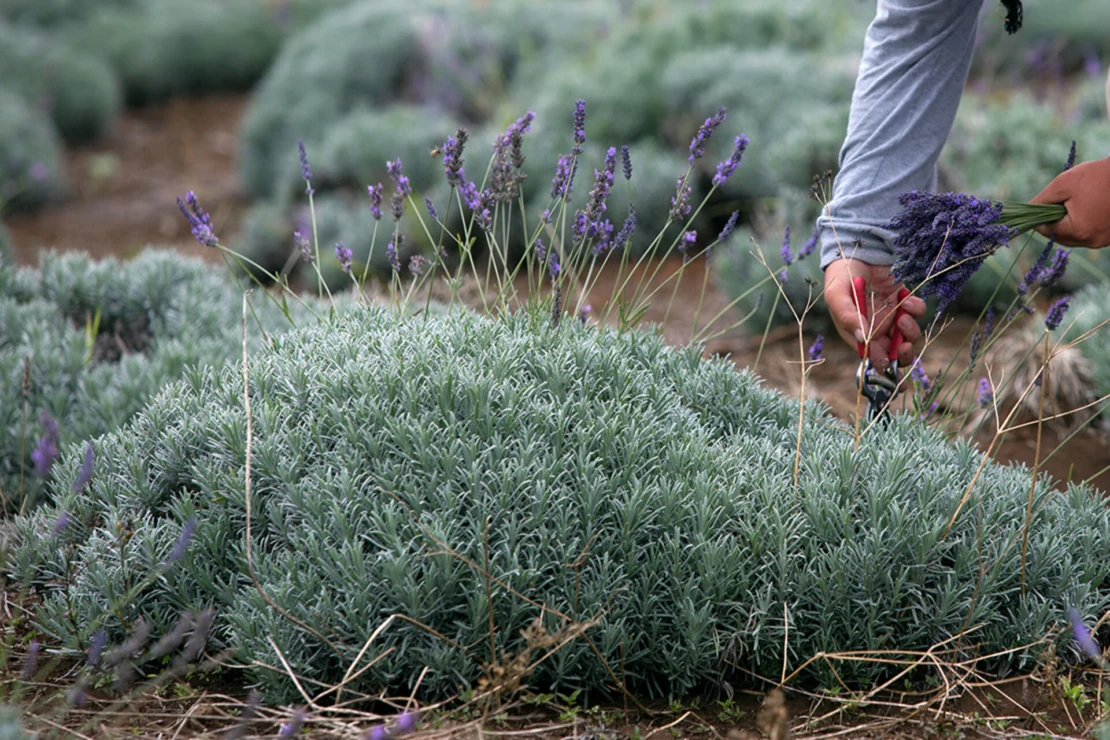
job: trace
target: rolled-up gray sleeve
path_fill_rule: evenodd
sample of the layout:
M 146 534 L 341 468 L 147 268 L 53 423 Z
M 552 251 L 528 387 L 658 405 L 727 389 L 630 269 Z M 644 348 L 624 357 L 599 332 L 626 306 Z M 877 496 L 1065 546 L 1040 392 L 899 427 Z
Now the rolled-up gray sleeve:
M 834 182 L 832 197 L 819 220 L 822 268 L 840 257 L 853 257 L 874 265 L 893 264 L 892 233 L 883 227 L 899 212 L 898 195 L 911 190 L 935 190 L 937 181 L 936 162 L 950 133 L 966 81 L 975 45 L 982 0 L 879 0 L 877 16 L 868 28 L 861 65 L 852 100 L 847 135 L 839 157 L 839 170 Z

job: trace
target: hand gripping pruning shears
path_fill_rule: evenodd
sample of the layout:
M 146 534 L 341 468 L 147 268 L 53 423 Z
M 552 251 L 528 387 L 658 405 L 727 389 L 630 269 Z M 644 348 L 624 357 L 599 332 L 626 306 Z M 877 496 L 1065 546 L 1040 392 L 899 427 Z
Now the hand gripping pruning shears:
M 861 362 L 857 370 L 856 379 L 860 392 L 868 401 L 868 422 L 882 420 L 885 424 L 889 419 L 887 410 L 900 391 L 900 378 L 898 372 L 898 349 L 905 339 L 897 323 L 905 312 L 901 305 L 910 294 L 909 289 L 903 288 L 898 292 L 898 304 L 896 308 L 888 358 L 890 362 L 885 371 L 880 372 L 870 361 L 869 343 L 865 342 L 856 343 Z M 868 317 L 866 298 L 866 281 L 861 275 L 853 278 L 853 298 L 860 316 L 865 322 Z

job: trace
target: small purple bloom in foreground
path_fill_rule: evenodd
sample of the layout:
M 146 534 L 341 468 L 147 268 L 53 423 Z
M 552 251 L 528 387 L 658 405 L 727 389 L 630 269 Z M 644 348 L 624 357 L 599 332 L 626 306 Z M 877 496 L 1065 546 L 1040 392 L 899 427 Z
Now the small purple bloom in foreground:
M 395 161 L 387 161 L 386 166 L 387 173 L 393 181 L 397 191 L 400 195 L 405 196 L 410 195 L 412 191 L 411 185 L 408 177 L 403 174 L 402 161 L 398 159 Z
M 713 185 L 720 187 L 732 176 L 742 160 L 742 157 L 750 141 L 746 135 L 742 134 L 736 138 L 734 150 L 728 159 L 718 164 L 716 174 L 713 178 Z
M 788 273 L 786 268 L 783 268 L 778 274 L 778 281 L 783 285 L 787 284 L 788 280 Z
M 306 182 L 306 193 L 310 195 L 314 192 L 311 186 L 312 175 L 308 160 L 306 151 L 303 140 L 298 140 L 298 150 L 299 154 L 302 179 Z
M 298 734 L 307 717 L 307 714 L 304 709 L 297 709 L 286 723 L 283 723 L 279 731 L 279 737 L 292 737 Z
M 621 146 L 621 152 L 623 173 L 627 181 L 630 180 L 633 171 L 632 166 L 629 147 L 626 145 Z
M 561 155 L 557 161 L 556 172 L 552 182 L 551 196 L 553 199 L 567 196 L 569 192 L 570 180 L 572 169 L 572 155 Z
M 816 362 L 822 359 L 823 351 L 823 343 L 824 339 L 823 335 L 818 334 L 813 343 L 808 350 L 808 359 L 812 362 Z
M 429 197 L 425 197 L 425 201 L 426 207 L 431 218 L 438 221 L 438 215 L 433 203 Z
M 384 725 L 378 725 L 370 729 L 365 736 L 365 740 L 386 740 L 390 737 Z
M 784 235 L 781 250 L 781 257 L 784 265 L 789 266 L 794 261 L 794 256 L 792 252 L 790 243 L 791 229 L 789 225 L 787 225 L 784 231 Z
M 414 731 L 419 721 L 419 712 L 407 712 L 400 715 L 396 722 L 396 730 L 400 733 L 408 733 Z
M 579 319 L 582 324 L 587 324 L 593 307 L 589 304 L 585 304 L 580 308 L 579 313 Z
M 71 517 L 67 511 L 63 511 L 56 521 L 51 533 L 55 536 L 61 535 L 68 527 L 71 522 Z
M 688 161 L 692 163 L 703 156 L 706 144 L 714 132 L 726 118 L 726 108 L 720 107 L 717 113 L 713 116 L 706 119 L 693 138 L 689 148 L 689 156 Z
M 335 255 L 340 264 L 342 271 L 347 274 L 350 274 L 353 260 L 353 254 L 352 250 L 346 247 L 341 242 L 336 244 L 335 249 Z
M 994 391 L 987 377 L 981 377 L 978 386 L 978 402 L 980 407 L 985 408 L 989 407 L 993 404 L 994 398 Z
M 88 484 L 92 477 L 94 465 L 94 450 L 91 442 L 86 442 L 85 452 L 80 470 L 73 484 L 72 489 L 73 493 L 80 493 L 83 488 Z
M 915 358 L 914 362 L 910 370 L 910 377 L 924 392 L 928 392 L 931 387 L 931 382 L 927 375 L 919 358 Z
M 672 221 L 683 222 L 692 211 L 692 206 L 690 202 L 691 194 L 691 186 L 688 181 L 688 177 L 679 177 L 676 183 L 676 194 L 671 200 L 671 209 L 668 215 Z
M 796 256 L 797 261 L 806 257 L 815 251 L 820 235 L 820 227 L 815 226 L 809 238 L 799 250 Z
M 182 530 L 176 543 L 168 558 L 167 563 L 175 563 L 181 560 L 185 555 L 194 532 L 197 522 L 195 514 L 187 520 L 183 525 Z
M 548 271 L 551 278 L 554 279 L 560 274 L 561 267 L 557 253 L 553 249 L 548 255 L 547 266 L 548 264 Z
M 725 225 L 722 229 L 718 237 L 718 241 L 722 243 L 726 242 L 730 237 L 734 230 L 738 220 L 739 214 L 738 210 L 732 213 Z
M 184 203 L 181 198 L 177 198 L 177 205 L 191 227 L 191 231 L 195 239 L 204 246 L 211 247 L 217 246 L 218 240 L 214 233 L 210 215 L 200 207 L 194 192 L 188 191 Z
M 679 252 L 683 254 L 684 262 L 688 262 L 690 260 L 690 256 L 688 250 L 696 244 L 697 236 L 697 231 L 691 230 L 684 233 L 680 239 L 677 247 Z
M 387 246 L 386 253 L 387 251 L 387 259 L 394 272 L 400 272 L 400 264 L 396 248 L 394 242 L 391 241 Z
M 637 225 L 637 215 L 634 203 L 629 203 L 629 215 L 624 222 L 615 239 L 611 242 L 613 249 L 623 249 L 631 239 L 635 232 Z
M 1067 614 L 1072 627 L 1074 639 L 1082 652 L 1089 658 L 1097 662 L 1101 662 L 1101 650 L 1083 621 L 1077 610 L 1073 607 L 1069 607 Z
M 1047 242 L 1038 258 L 1027 272 L 1022 280 L 1019 284 L 1017 291 L 1020 295 L 1024 295 L 1032 285 L 1036 283 L 1040 277 L 1043 271 L 1054 245 L 1054 239 L 1050 238 Z
M 380 220 L 382 216 L 381 209 L 383 194 L 383 185 L 380 183 L 375 186 L 368 186 L 368 192 L 371 203 L 371 214 L 375 220 Z
M 1063 171 L 1069 170 L 1075 165 L 1077 154 L 1077 143 L 1074 139 L 1071 144 L 1066 164 Z
M 1045 320 L 1046 327 L 1050 330 L 1056 330 L 1059 326 L 1069 306 L 1069 298 L 1065 296 L 1053 303 L 1050 307 Z
M 30 644 L 24 665 L 21 674 L 21 681 L 28 681 L 32 679 L 37 671 L 39 654 L 41 647 L 40 643 L 36 640 L 32 640 Z
M 36 475 L 41 478 L 45 478 L 48 474 L 51 466 L 58 455 L 59 435 L 57 423 L 49 412 L 43 410 L 40 414 L 40 421 L 45 430 L 45 434 L 39 439 L 31 455 Z
M 443 162 L 448 183 L 453 189 L 466 179 L 463 170 L 463 153 L 468 137 L 467 129 L 459 127 L 454 137 L 449 137 L 442 147 L 443 153 Z

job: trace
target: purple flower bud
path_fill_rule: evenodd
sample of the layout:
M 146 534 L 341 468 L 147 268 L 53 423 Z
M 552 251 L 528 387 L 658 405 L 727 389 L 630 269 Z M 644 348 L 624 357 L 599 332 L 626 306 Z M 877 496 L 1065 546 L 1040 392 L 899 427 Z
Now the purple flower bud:
M 31 680 L 37 671 L 39 654 L 41 646 L 37 640 L 32 640 L 29 645 L 28 651 L 21 673 L 21 680 L 25 682 Z
M 1038 281 L 1042 287 L 1049 288 L 1055 287 L 1058 282 L 1064 275 L 1068 265 L 1070 254 L 1070 250 L 1066 249 L 1058 249 L 1054 254 L 1051 264 L 1038 275 Z
M 388 740 L 389 736 L 384 725 L 377 725 L 369 730 L 365 736 L 365 740 Z
M 415 730 L 419 720 L 419 712 L 407 712 L 402 714 L 397 718 L 396 725 L 396 729 L 398 733 L 405 734 L 409 733 Z
M 455 137 L 449 137 L 442 147 L 443 153 L 443 162 L 447 181 L 452 189 L 465 180 L 465 175 L 463 171 L 463 152 L 469 135 L 465 128 L 460 127 L 457 131 Z
M 793 263 L 794 257 L 791 248 L 790 242 L 791 230 L 789 225 L 787 225 L 784 231 L 784 235 L 781 250 L 781 256 L 784 266 L 788 266 Z
M 630 151 L 628 145 L 623 145 L 621 148 L 621 153 L 623 173 L 627 181 L 630 180 L 632 173 L 632 164 L 630 156 Z
M 387 251 L 387 259 L 394 272 L 400 272 L 400 264 L 396 248 L 394 242 L 391 241 L 387 246 L 386 253 Z
M 39 438 L 31 455 L 34 466 L 35 475 L 41 478 L 46 478 L 52 465 L 59 453 L 59 434 L 56 422 L 50 413 L 44 410 L 40 414 L 40 421 L 46 432 Z
M 691 188 L 686 177 L 679 177 L 676 183 L 676 193 L 671 200 L 671 209 L 669 213 L 669 217 L 672 221 L 683 222 L 692 211 L 692 206 L 690 202 L 691 194 Z
M 94 450 L 91 442 L 86 442 L 85 451 L 81 467 L 77 477 L 72 486 L 73 493 L 80 493 L 92 478 L 94 465 Z
M 737 210 L 732 213 L 718 236 L 718 241 L 722 243 L 726 242 L 731 236 L 737 223 L 739 215 L 739 211 Z
M 706 119 L 693 138 L 689 148 L 689 156 L 688 161 L 692 163 L 703 156 L 706 144 L 716 129 L 726 119 L 726 109 L 722 106 L 715 115 Z
M 988 341 L 991 337 L 994 331 L 996 318 L 993 306 L 987 308 L 984 322 L 983 339 L 984 341 Z
M 176 198 L 179 208 L 189 224 L 194 237 L 202 246 L 213 247 L 218 245 L 218 240 L 214 233 L 210 215 L 202 209 L 194 193 L 189 191 L 184 202 L 180 198 Z
M 308 239 L 299 231 L 295 231 L 293 235 L 294 239 L 294 244 L 302 259 L 310 264 L 314 259 L 314 254 L 312 245 Z
M 549 275 L 553 280 L 558 277 L 561 267 L 557 253 L 553 250 L 548 254 L 548 258 L 547 262 Z
M 181 560 L 184 556 L 186 552 L 197 523 L 197 519 L 195 515 L 187 520 L 183 526 L 180 534 L 167 560 L 167 564 L 175 563 Z
M 696 244 L 697 238 L 697 234 L 696 230 L 688 230 L 680 238 L 677 247 L 680 252 L 688 258 L 688 250 Z
M 411 185 L 408 177 L 403 174 L 401 159 L 394 161 L 387 161 L 386 166 L 387 173 L 394 183 L 397 193 L 403 196 L 409 196 L 412 192 Z
M 637 225 L 637 215 L 634 203 L 629 203 L 629 215 L 625 220 L 615 239 L 611 240 L 613 248 L 619 250 L 624 248 L 634 235 Z
M 572 151 L 576 154 L 582 154 L 582 145 L 586 142 L 586 137 L 584 129 L 586 112 L 584 99 L 580 99 L 576 101 L 574 115 L 574 141 L 575 145 Z
M 788 280 L 788 273 L 786 268 L 783 268 L 778 274 L 778 281 L 783 285 L 787 284 Z
M 1077 154 L 1077 143 L 1074 139 L 1071 144 L 1066 164 L 1063 171 L 1069 170 L 1075 165 Z
M 421 255 L 415 255 L 410 258 L 408 268 L 410 273 L 416 276 L 421 276 L 430 263 L 428 259 Z
M 726 183 L 735 172 L 742 160 L 743 155 L 750 142 L 748 138 L 743 133 L 740 136 L 736 137 L 734 150 L 728 159 L 718 164 L 717 168 L 717 172 L 713 179 L 713 185 L 719 187 Z
M 824 339 L 823 335 L 818 334 L 813 343 L 808 350 L 808 359 L 812 362 L 817 362 L 822 358 L 823 350 L 823 343 Z
M 58 518 L 52 530 L 52 534 L 55 536 L 61 535 L 70 524 L 71 518 L 67 511 L 63 511 Z
M 425 197 L 425 202 L 427 210 L 429 214 L 432 219 L 438 221 L 438 215 L 436 210 L 430 198 L 431 197 Z
M 930 405 L 921 415 L 921 420 L 925 420 L 931 416 L 935 413 L 939 406 L 939 402 L 934 401 Z
M 580 308 L 579 313 L 579 321 L 584 325 L 588 324 L 589 317 L 592 311 L 592 306 L 589 304 L 585 304 Z
M 1054 245 L 1054 239 L 1050 238 L 1046 244 L 1038 258 L 1027 272 L 1017 289 L 1018 295 L 1024 295 L 1033 284 L 1037 283 L 1043 271 Z
M 340 264 L 342 271 L 347 274 L 350 274 L 353 260 L 353 253 L 351 249 L 347 248 L 340 242 L 335 245 L 335 255 Z
M 287 722 L 283 723 L 279 731 L 279 737 L 292 737 L 298 734 L 307 717 L 306 711 L 302 708 L 296 710 Z
M 993 404 L 994 398 L 994 391 L 988 378 L 984 376 L 980 378 L 978 385 L 978 403 L 981 408 L 988 408 Z
M 915 358 L 910 370 L 910 377 L 923 392 L 928 392 L 931 388 L 931 382 L 927 375 L 919 358 Z
M 1056 330 L 1062 321 L 1069 306 L 1069 298 L 1064 296 L 1052 304 L 1049 309 L 1045 321 L 1046 327 L 1050 330 Z
M 298 140 L 298 148 L 301 172 L 301 176 L 306 184 L 306 194 L 312 195 L 314 191 L 311 186 L 312 175 L 308 160 L 306 151 L 303 140 Z
M 795 259 L 802 260 L 810 254 L 815 251 L 819 240 L 821 231 L 819 226 L 815 226 L 809 238 L 799 250 Z
M 380 220 L 382 216 L 381 208 L 384 186 L 380 183 L 375 186 L 368 186 L 368 192 L 371 203 L 371 214 L 375 220 Z
M 969 351 L 969 361 L 968 372 L 970 373 L 974 368 L 981 349 L 982 335 L 978 324 L 974 329 L 970 342 Z
M 1089 630 L 1084 623 L 1077 610 L 1073 607 L 1069 607 L 1067 614 L 1073 630 L 1073 636 L 1082 653 L 1092 660 L 1101 663 L 1101 658 L 1102 652 Z
M 403 215 L 405 208 L 405 202 L 404 197 L 400 191 L 396 191 L 391 197 L 391 212 L 395 221 L 399 221 Z
M 105 629 L 100 629 L 94 634 L 87 651 L 87 663 L 91 666 L 96 666 L 99 662 L 102 653 L 107 641 L 107 635 Z

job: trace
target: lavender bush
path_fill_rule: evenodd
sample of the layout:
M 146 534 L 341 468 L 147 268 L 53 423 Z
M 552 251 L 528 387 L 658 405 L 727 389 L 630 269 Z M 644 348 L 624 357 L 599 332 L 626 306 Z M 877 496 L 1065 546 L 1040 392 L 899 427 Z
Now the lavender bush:
M 0 87 L 0 215 L 16 210 L 32 208 L 59 194 L 66 185 L 61 162 L 61 144 L 60 139 L 49 117 L 30 106 L 22 97 Z
M 1094 492 L 1074 485 L 1065 496 L 1037 484 L 1024 593 L 1018 584 L 1022 520 L 1013 516 L 1030 494 L 1027 470 L 986 463 L 950 533 L 944 530 L 980 463 L 980 455 L 905 417 L 855 451 L 851 433 L 815 406 L 805 415 L 801 475 L 792 476 L 799 406 L 725 363 L 703 361 L 697 352 L 666 349 L 658 338 L 521 315 L 490 319 L 459 311 L 446 318 L 405 318 L 388 309 L 368 308 L 329 324 L 289 334 L 250 360 L 254 431 L 252 519 L 254 568 L 263 588 L 296 622 L 271 609 L 245 575 L 244 416 L 241 367 L 193 372 L 166 389 L 128 427 L 98 439 L 98 470 L 85 494 L 56 490 L 56 503 L 15 522 L 11 571 L 44 597 L 37 619 L 45 633 L 63 641 L 71 630 L 69 612 L 90 620 L 127 576 L 150 572 L 172 550 L 185 522 L 196 520 L 189 553 L 124 609 L 123 617 L 168 625 L 181 607 L 217 606 L 216 643 L 235 647 L 241 663 L 278 665 L 271 638 L 296 672 L 310 681 L 337 682 L 376 627 L 397 612 L 429 626 L 451 642 L 405 621 L 383 632 L 362 659 L 379 661 L 351 685 L 353 689 L 408 691 L 422 671 L 426 696 L 451 694 L 478 678 L 480 660 L 466 646 L 488 643 L 491 608 L 496 646 L 511 653 L 523 647 L 518 632 L 540 613 L 508 588 L 547 606 L 547 629 L 560 626 L 553 609 L 577 619 L 601 618 L 587 634 L 607 663 L 622 666 L 631 689 L 652 696 L 680 695 L 712 681 L 747 682 L 731 665 L 771 676 L 782 669 L 783 602 L 790 620 L 788 668 L 820 650 L 923 649 L 964 629 L 970 615 L 983 654 L 1038 640 L 1072 603 L 1085 615 L 1110 607 L 1110 568 L 1100 554 L 1110 547 L 1110 511 Z M 611 678 L 590 644 L 580 638 L 563 647 L 528 680 L 531 686 L 604 691 Z M 273 701 L 296 696 L 283 670 L 251 669 Z M 488 530 L 490 570 L 497 583 L 488 602 L 483 576 L 444 549 L 480 563 Z M 120 553 L 109 524 L 126 517 L 133 524 L 131 545 Z M 1033 666 L 1040 648 L 1008 656 L 993 668 Z M 875 666 L 840 665 L 841 678 L 872 680 Z M 54 538 L 76 547 L 77 568 L 67 571 Z M 69 478 L 80 462 L 74 450 L 61 460 Z M 63 511 L 72 521 L 61 535 L 51 534 Z

